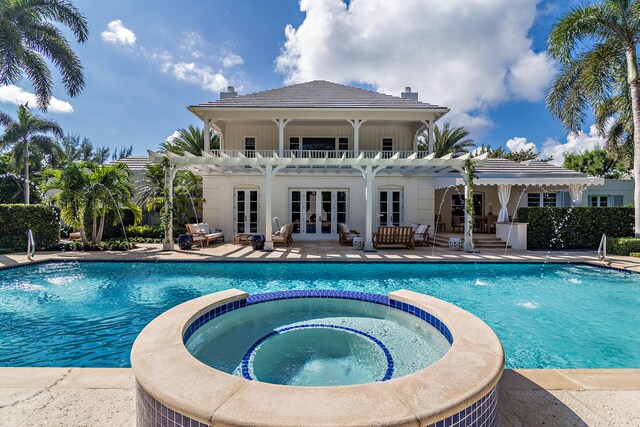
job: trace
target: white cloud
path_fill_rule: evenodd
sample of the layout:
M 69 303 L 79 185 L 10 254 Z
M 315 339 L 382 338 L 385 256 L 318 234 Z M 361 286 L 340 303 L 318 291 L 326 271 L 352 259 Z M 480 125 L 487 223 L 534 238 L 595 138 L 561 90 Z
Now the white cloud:
M 553 156 L 552 164 L 562 165 L 567 154 L 574 153 L 580 153 L 604 147 L 605 139 L 599 136 L 595 125 L 592 125 L 588 133 L 582 132 L 568 135 L 565 143 L 561 143 L 559 140 L 550 138 L 543 144 L 541 152 L 542 157 Z
M 171 135 L 166 138 L 166 142 L 169 143 L 173 143 L 174 140 L 180 136 L 180 132 L 176 130 Z
M 220 72 L 214 72 L 210 66 L 201 66 L 193 62 L 189 63 L 183 62 L 178 62 L 180 63 L 164 64 L 167 66 L 166 70 L 179 80 L 199 85 L 203 89 L 215 92 L 221 91 L 227 87 L 229 83 L 228 79 Z
M 123 25 L 122 21 L 118 19 L 112 21 L 107 24 L 107 29 L 101 33 L 102 39 L 106 42 L 114 44 L 119 44 L 127 46 L 133 46 L 136 40 L 136 36 L 134 32 Z
M 38 105 L 36 95 L 17 86 L 13 85 L 9 85 L 5 86 L 0 86 L 0 102 L 5 103 L 10 103 L 16 105 L 28 103 L 32 106 Z M 65 101 L 60 100 L 52 96 L 48 110 L 49 112 L 56 113 L 72 113 L 74 110 L 71 104 Z
M 236 54 L 230 54 L 222 58 L 222 63 L 225 68 L 230 68 L 236 65 L 240 65 L 244 63 L 244 61 L 242 57 Z
M 182 50 L 187 52 L 195 58 L 200 58 L 204 56 L 204 54 L 201 49 L 206 46 L 206 42 L 200 33 L 191 31 L 193 32 L 185 32 L 183 35 L 182 41 L 180 46 Z
M 536 144 L 532 142 L 528 142 L 527 138 L 520 137 L 516 137 L 506 141 L 506 145 L 509 150 L 513 152 L 521 151 L 525 151 L 530 149 L 536 152 L 538 151 Z
M 300 0 L 300 9 L 307 14 L 300 27 L 287 26 L 285 30 L 286 41 L 276 63 L 277 70 L 284 74 L 286 84 L 318 79 L 323 79 L 343 83 L 358 82 L 368 84 L 383 92 L 398 95 L 407 84 L 419 92 L 422 100 L 452 108 L 452 114 L 479 116 L 487 126 L 492 122 L 485 116 L 488 108 L 513 99 L 539 100 L 551 76 L 552 62 L 546 54 L 532 51 L 529 32 L 536 18 L 538 0 L 493 0 L 489 1 L 449 0 L 404 0 L 400 8 L 397 2 L 385 0 L 352 0 L 348 8 L 342 0 Z

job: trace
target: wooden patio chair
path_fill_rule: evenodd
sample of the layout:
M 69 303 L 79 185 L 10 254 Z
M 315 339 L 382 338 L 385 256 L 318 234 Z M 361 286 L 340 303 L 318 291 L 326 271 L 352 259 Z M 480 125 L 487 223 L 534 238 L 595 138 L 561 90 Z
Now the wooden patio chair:
M 430 240 L 429 233 L 430 225 L 424 224 L 419 224 L 414 233 L 414 244 L 417 246 L 422 246 L 429 243 L 429 238 Z
M 291 222 L 282 227 L 279 234 L 272 236 L 272 240 L 273 244 L 282 244 L 286 247 L 288 247 L 292 241 L 291 236 L 292 226 Z
M 341 245 L 345 246 L 349 246 L 353 244 L 353 237 L 359 237 L 360 233 L 356 230 L 350 229 L 347 224 L 342 223 L 338 223 L 339 241 Z
M 209 247 L 209 243 L 217 241 L 224 242 L 224 233 L 220 230 L 212 228 L 208 223 L 199 223 L 195 224 L 186 224 L 186 230 L 187 234 L 192 234 L 194 243 L 199 243 L 202 248 L 205 242 Z
M 378 249 L 381 246 L 404 246 L 411 249 L 414 249 L 414 234 L 412 226 L 379 226 L 377 232 L 373 233 L 372 237 L 374 248 Z

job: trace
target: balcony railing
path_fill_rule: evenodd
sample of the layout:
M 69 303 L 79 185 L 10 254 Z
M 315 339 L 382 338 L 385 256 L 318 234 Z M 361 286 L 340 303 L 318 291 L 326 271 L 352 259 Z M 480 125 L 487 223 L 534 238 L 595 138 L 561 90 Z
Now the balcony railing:
M 357 158 L 362 155 L 365 158 L 372 159 L 377 157 L 382 158 L 391 158 L 395 156 L 399 159 L 406 159 L 416 153 L 413 151 L 390 151 L 368 150 L 362 150 L 357 153 L 351 150 L 283 150 L 283 157 L 292 157 L 299 158 L 320 159 L 327 158 L 331 159 L 348 158 Z M 227 156 L 232 158 L 241 157 L 253 158 L 258 156 L 270 158 L 271 157 L 280 156 L 278 150 L 211 150 L 210 154 L 214 156 L 221 157 Z M 419 152 L 418 158 L 426 156 L 427 152 Z

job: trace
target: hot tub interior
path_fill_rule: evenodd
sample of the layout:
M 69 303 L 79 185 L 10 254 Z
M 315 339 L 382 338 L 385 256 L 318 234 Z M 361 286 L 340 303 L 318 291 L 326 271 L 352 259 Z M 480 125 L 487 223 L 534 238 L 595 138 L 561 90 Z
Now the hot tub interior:
M 343 385 L 382 381 L 407 375 L 433 364 L 447 352 L 451 345 L 445 336 L 427 322 L 413 315 L 392 307 L 372 302 L 335 298 L 295 298 L 273 300 L 235 309 L 208 321 L 189 336 L 185 344 L 190 353 L 205 364 L 222 371 L 249 379 L 276 384 L 314 386 Z

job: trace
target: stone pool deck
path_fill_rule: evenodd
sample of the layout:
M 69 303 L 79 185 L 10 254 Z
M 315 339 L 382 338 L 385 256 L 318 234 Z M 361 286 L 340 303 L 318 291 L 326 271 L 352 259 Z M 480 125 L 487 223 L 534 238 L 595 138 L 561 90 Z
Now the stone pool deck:
M 640 426 L 640 369 L 592 369 L 550 370 L 507 370 L 500 382 L 500 426 Z M 131 369 L 43 368 L 0 368 L 0 426 L 132 426 L 135 422 L 134 379 Z M 228 244 L 213 245 L 208 248 L 185 251 L 162 252 L 160 245 L 141 245 L 138 249 L 127 252 L 91 253 L 75 252 L 57 253 L 38 252 L 35 261 L 88 259 L 93 260 L 155 260 L 319 261 L 356 262 L 361 261 L 416 262 L 443 261 L 470 262 L 585 262 L 640 272 L 640 259 L 627 257 L 610 257 L 608 263 L 599 263 L 594 252 L 557 252 L 486 250 L 475 254 L 451 251 L 445 248 L 418 247 L 414 250 L 394 249 L 368 253 L 341 246 L 333 242 L 295 242 L 288 248 L 278 247 L 272 252 L 253 251 L 250 247 Z M 0 254 L 0 268 L 31 263 L 24 254 Z
M 500 382 L 500 395 L 499 400 L 500 422 L 501 427 L 539 426 L 640 426 L 640 370 L 613 370 L 506 370 Z M 48 368 L 0 368 L 0 426 L 133 426 L 135 422 L 135 382 L 131 369 Z

